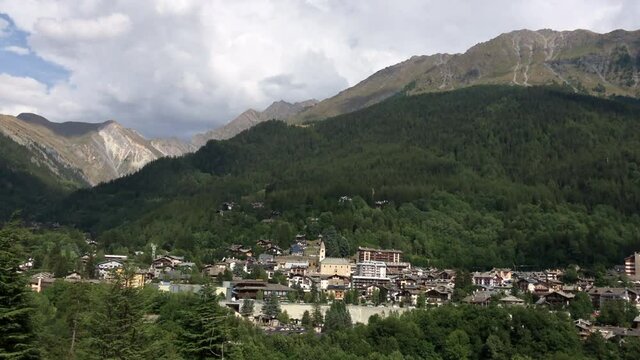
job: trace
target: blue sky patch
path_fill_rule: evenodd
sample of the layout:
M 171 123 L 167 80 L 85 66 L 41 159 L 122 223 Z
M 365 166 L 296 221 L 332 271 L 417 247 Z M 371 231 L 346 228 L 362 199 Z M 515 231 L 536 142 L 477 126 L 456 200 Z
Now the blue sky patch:
M 5 73 L 13 76 L 34 78 L 50 87 L 58 82 L 66 80 L 69 76 L 69 72 L 60 66 L 47 61 L 36 55 L 29 47 L 27 41 L 28 33 L 17 28 L 11 18 L 5 14 L 0 14 L 0 18 L 9 22 L 9 25 L 5 32 L 5 36 L 0 36 L 0 73 Z M 12 46 L 29 49 L 29 53 L 25 55 L 18 54 L 6 49 Z

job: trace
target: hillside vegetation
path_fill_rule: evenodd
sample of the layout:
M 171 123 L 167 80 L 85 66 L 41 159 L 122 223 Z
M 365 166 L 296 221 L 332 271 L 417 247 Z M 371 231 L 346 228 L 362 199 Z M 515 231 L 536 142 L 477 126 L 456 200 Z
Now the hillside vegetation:
M 65 194 L 78 187 L 76 183 L 65 180 L 69 174 L 62 175 L 53 171 L 39 154 L 27 148 L 0 134 L 0 219 L 6 219 L 18 210 L 34 211 L 45 206 L 50 206 L 53 201 L 61 199 Z
M 227 141 L 211 141 L 198 152 L 182 158 L 156 160 L 137 173 L 103 185 L 74 193 L 48 215 L 94 232 L 108 249 L 139 248 L 154 242 L 169 250 L 186 253 L 199 261 L 212 261 L 223 247 L 231 243 L 252 243 L 259 238 L 273 238 L 286 247 L 296 232 L 306 231 L 312 237 L 322 232 L 328 240 L 329 254 L 347 256 L 359 245 L 394 247 L 405 251 L 407 258 L 416 264 L 469 267 L 485 267 L 502 265 L 559 266 L 568 264 L 605 265 L 619 263 L 625 254 L 640 248 L 640 166 L 640 107 L 633 101 L 597 98 L 569 93 L 557 89 L 483 86 L 442 93 L 393 98 L 375 106 L 305 127 L 289 126 L 281 122 L 265 122 Z M 233 211 L 220 213 L 220 205 L 227 200 L 239 203 Z M 388 205 L 374 206 L 375 201 L 389 201 Z M 348 196 L 353 200 L 340 202 L 340 196 Z M 263 207 L 251 206 L 255 201 L 264 203 Z

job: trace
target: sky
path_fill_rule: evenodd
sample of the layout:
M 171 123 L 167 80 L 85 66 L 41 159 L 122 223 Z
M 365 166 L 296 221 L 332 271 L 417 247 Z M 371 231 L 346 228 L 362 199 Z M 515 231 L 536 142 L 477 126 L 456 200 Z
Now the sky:
M 416 55 L 463 52 L 471 46 L 512 30 L 550 28 L 556 30 L 586 29 L 601 33 L 617 29 L 636 30 L 640 27 L 640 1 L 632 0 L 482 0 L 351 0 L 347 1 L 319 0 L 192 0 L 0 0 L 0 113 L 14 115 L 23 112 L 35 112 L 55 122 L 72 121 L 99 122 L 113 119 L 149 138 L 175 136 L 183 138 L 223 125 L 248 108 L 261 110 L 277 99 L 292 102 L 315 98 L 321 100 L 357 83 L 376 71 Z

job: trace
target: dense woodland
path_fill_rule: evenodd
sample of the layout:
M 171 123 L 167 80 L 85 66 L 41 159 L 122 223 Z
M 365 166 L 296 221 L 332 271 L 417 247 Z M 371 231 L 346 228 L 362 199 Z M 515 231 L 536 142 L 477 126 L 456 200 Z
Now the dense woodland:
M 551 312 L 546 309 L 456 306 L 449 305 L 433 309 L 416 309 L 406 313 L 382 318 L 373 315 L 368 325 L 352 324 L 344 303 L 334 302 L 328 311 L 304 315 L 302 322 L 310 331 L 299 335 L 265 333 L 221 305 L 209 285 L 199 294 L 178 294 L 162 293 L 150 288 L 141 289 L 124 286 L 127 276 L 126 270 L 112 283 L 93 284 L 85 282 L 72 283 L 61 280 L 41 293 L 33 293 L 26 285 L 26 275 L 16 272 L 26 249 L 36 240 L 33 233 L 13 224 L 0 231 L 0 329 L 0 358 L 23 359 L 206 359 L 225 357 L 229 359 L 432 359 L 454 360 L 479 359 L 636 359 L 640 351 L 640 341 L 634 338 L 618 343 L 605 341 L 597 332 L 584 341 L 580 340 L 571 319 L 565 312 Z M 323 328 L 321 334 L 313 333 L 314 326 Z M 611 316 L 611 324 L 618 320 Z
M 453 306 L 417 310 L 383 319 L 375 317 L 366 325 L 353 325 L 338 301 L 324 316 L 314 314 L 302 319 L 306 327 L 321 326 L 323 334 L 282 335 L 265 333 L 220 306 L 208 286 L 201 294 L 167 294 L 122 286 L 123 277 L 111 284 L 72 283 L 60 281 L 39 295 L 28 290 L 25 275 L 15 271 L 27 257 L 33 257 L 35 268 L 62 276 L 74 269 L 86 269 L 105 252 L 131 255 L 135 249 L 146 253 L 132 262 L 147 265 L 150 243 L 202 265 L 224 257 L 227 244 L 254 244 L 258 238 L 269 238 L 286 247 L 300 231 L 313 238 L 322 233 L 330 256 L 349 256 L 361 245 L 401 249 L 414 265 L 477 269 L 500 266 L 537 268 L 578 264 L 598 274 L 640 247 L 640 117 L 640 104 L 628 99 L 600 99 L 549 88 L 477 87 L 445 93 L 395 98 L 358 112 L 303 127 L 273 121 L 264 123 L 228 141 L 212 141 L 194 155 L 155 161 L 134 175 L 65 196 L 68 187 L 42 183 L 47 175 L 38 175 L 23 162 L 31 156 L 2 137 L 0 162 L 0 182 L 13 185 L 1 189 L 0 215 L 6 222 L 0 232 L 0 358 L 37 359 L 149 358 L 190 359 L 224 358 L 307 359 L 638 359 L 640 342 L 632 339 L 618 345 L 594 335 L 582 343 L 568 314 L 543 309 Z M 627 326 L 629 319 L 624 309 L 603 309 L 603 324 Z M 84 237 L 88 231 L 98 240 L 98 251 L 85 267 L 77 263 L 80 255 L 92 252 Z M 572 316 L 591 313 L 588 300 L 571 306 Z M 223 202 L 237 203 L 230 211 L 221 211 Z
M 228 243 L 252 244 L 257 238 L 271 238 L 286 247 L 296 233 L 305 232 L 311 237 L 321 233 L 331 238 L 330 254 L 350 255 L 360 245 L 401 248 L 415 264 L 472 268 L 499 266 L 551 267 L 578 264 L 589 267 L 618 265 L 624 256 L 640 248 L 640 127 L 638 102 L 623 98 L 603 99 L 568 93 L 561 89 L 482 86 L 436 94 L 395 98 L 363 110 L 306 126 L 289 126 L 281 122 L 265 122 L 227 141 L 212 141 L 196 153 L 177 159 L 166 158 L 154 162 L 135 174 L 91 189 L 77 191 L 54 207 L 45 207 L 34 213 L 43 221 L 57 221 L 93 233 L 108 252 L 128 252 L 154 243 L 169 251 L 185 254 L 199 263 L 212 261 Z M 233 211 L 220 213 L 222 202 L 237 202 Z M 375 206 L 375 201 L 390 201 L 386 206 Z M 265 204 L 261 209 L 250 205 L 256 201 Z M 348 196 L 353 200 L 340 203 L 340 196 Z

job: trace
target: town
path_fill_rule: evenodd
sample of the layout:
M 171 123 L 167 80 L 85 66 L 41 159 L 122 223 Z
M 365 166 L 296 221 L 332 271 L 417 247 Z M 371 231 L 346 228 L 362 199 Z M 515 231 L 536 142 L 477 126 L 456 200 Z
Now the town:
M 637 310 L 640 306 L 640 253 L 635 253 L 624 259 L 624 264 L 608 272 L 614 284 L 599 285 L 595 278 L 583 276 L 578 266 L 562 269 L 549 269 L 537 271 L 503 268 L 469 272 L 455 270 L 416 267 L 406 262 L 401 250 L 358 247 L 355 256 L 347 258 L 327 257 L 323 238 L 309 239 L 303 234 L 298 234 L 289 248 L 284 249 L 268 239 L 259 239 L 251 246 L 236 244 L 225 249 L 227 256 L 214 263 L 198 266 L 184 257 L 167 254 L 156 254 L 153 246 L 152 261 L 147 268 L 125 255 L 107 255 L 91 269 L 91 278 L 75 271 L 62 278 L 56 278 L 49 272 L 32 273 L 30 287 L 39 293 L 57 281 L 99 283 L 110 283 L 127 269 L 132 270 L 124 285 L 130 287 L 151 287 L 167 293 L 199 293 L 205 284 L 211 284 L 223 305 L 269 332 L 300 332 L 309 328 L 310 314 L 315 311 L 326 312 L 328 305 L 336 301 L 344 301 L 354 322 L 366 323 L 371 315 L 385 316 L 417 308 L 427 308 L 450 304 L 468 304 L 474 306 L 518 306 L 545 307 L 552 311 L 571 312 L 581 308 L 581 314 L 571 314 L 580 337 L 584 339 L 597 332 L 606 339 L 620 340 L 629 337 L 640 337 L 640 317 Z M 635 315 L 629 326 L 599 325 L 598 318 L 613 305 L 627 307 Z M 32 272 L 33 258 L 21 265 L 21 271 Z M 84 266 L 89 266 L 94 254 L 85 254 L 81 259 Z M 312 328 L 320 332 L 322 323 L 314 323 Z M 87 238 L 87 244 L 96 247 L 97 243 Z

